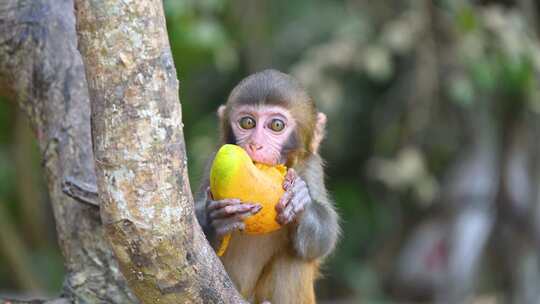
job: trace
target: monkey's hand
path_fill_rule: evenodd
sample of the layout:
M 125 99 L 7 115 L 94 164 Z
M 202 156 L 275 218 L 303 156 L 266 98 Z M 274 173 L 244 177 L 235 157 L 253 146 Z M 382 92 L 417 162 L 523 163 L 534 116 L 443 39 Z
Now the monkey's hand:
M 259 212 L 261 210 L 262 206 L 258 204 L 242 202 L 238 199 L 226 199 L 217 201 L 213 199 L 212 195 L 209 189 L 207 191 L 207 197 L 206 210 L 210 226 L 215 230 L 217 236 L 221 237 L 232 232 L 245 229 L 244 219 Z
M 283 185 L 285 192 L 284 194 L 276 206 L 276 210 L 278 214 L 276 220 L 282 225 L 290 223 L 296 220 L 306 207 L 312 201 L 306 182 L 299 176 L 297 174 L 294 169 L 289 169 L 285 177 Z

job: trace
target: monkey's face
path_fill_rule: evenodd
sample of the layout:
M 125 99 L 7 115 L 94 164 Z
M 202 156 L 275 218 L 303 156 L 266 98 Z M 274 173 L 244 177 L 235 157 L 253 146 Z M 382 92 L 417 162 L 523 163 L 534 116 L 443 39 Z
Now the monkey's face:
M 230 117 L 230 124 L 238 145 L 242 147 L 246 151 L 253 161 L 270 165 L 277 165 L 286 161 L 282 151 L 291 139 L 296 126 L 296 122 L 289 111 L 283 107 L 270 105 L 240 105 L 231 110 Z

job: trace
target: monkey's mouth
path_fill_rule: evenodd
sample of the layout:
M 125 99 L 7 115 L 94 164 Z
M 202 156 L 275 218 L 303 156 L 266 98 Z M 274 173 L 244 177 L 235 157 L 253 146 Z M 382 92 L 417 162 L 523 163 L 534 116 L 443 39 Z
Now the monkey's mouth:
M 253 162 L 256 163 L 263 164 L 269 166 L 275 166 L 279 164 L 279 162 L 273 157 L 265 155 L 256 154 L 252 154 L 248 152 L 248 154 Z
M 278 164 L 278 163 L 272 160 L 263 159 L 259 158 L 252 158 L 253 163 L 263 164 L 269 166 L 274 166 Z

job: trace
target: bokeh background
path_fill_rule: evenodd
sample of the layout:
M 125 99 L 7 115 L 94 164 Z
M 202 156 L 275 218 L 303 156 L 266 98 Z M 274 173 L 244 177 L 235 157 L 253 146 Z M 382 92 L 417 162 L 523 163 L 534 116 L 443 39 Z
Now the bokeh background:
M 540 4 L 533 0 L 387 0 L 383 1 L 353 0 L 334 1 L 312 0 L 288 1 L 164 0 L 168 30 L 179 79 L 192 188 L 196 190 L 206 159 L 218 143 L 216 108 L 225 101 L 232 87 L 247 74 L 271 67 L 294 75 L 307 89 L 329 120 L 322 154 L 326 161 L 327 184 L 342 218 L 343 234 L 337 251 L 327 260 L 316 290 L 324 303 L 389 303 L 445 301 L 449 303 L 540 303 L 540 106 Z M 24 116 L 5 98 L 0 100 L 0 294 L 55 295 L 60 289 L 63 277 L 62 259 L 56 244 L 54 222 L 43 179 L 38 149 Z

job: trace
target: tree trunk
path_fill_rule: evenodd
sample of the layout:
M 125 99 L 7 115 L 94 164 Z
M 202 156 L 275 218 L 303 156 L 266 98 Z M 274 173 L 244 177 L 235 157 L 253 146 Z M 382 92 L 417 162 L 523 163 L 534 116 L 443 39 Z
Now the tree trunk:
M 135 294 L 144 303 L 238 303 L 242 301 L 210 246 L 195 218 L 193 200 L 187 175 L 187 165 L 176 74 L 167 35 L 162 4 L 160 0 L 138 1 L 98 0 L 75 0 L 80 48 L 85 64 L 91 99 L 93 138 L 99 194 L 101 201 L 101 215 L 108 239 L 119 262 L 121 270 Z
M 63 180 L 78 180 L 84 183 L 95 184 L 95 176 L 90 134 L 90 111 L 83 65 L 76 44 L 75 20 L 72 0 L 2 0 L 0 6 L 0 88 L 16 101 L 28 116 L 39 141 L 61 250 L 64 256 L 67 274 L 62 295 L 76 303 L 130 303 L 134 302 L 104 237 L 105 233 L 99 218 L 98 208 L 79 202 L 62 193 Z

